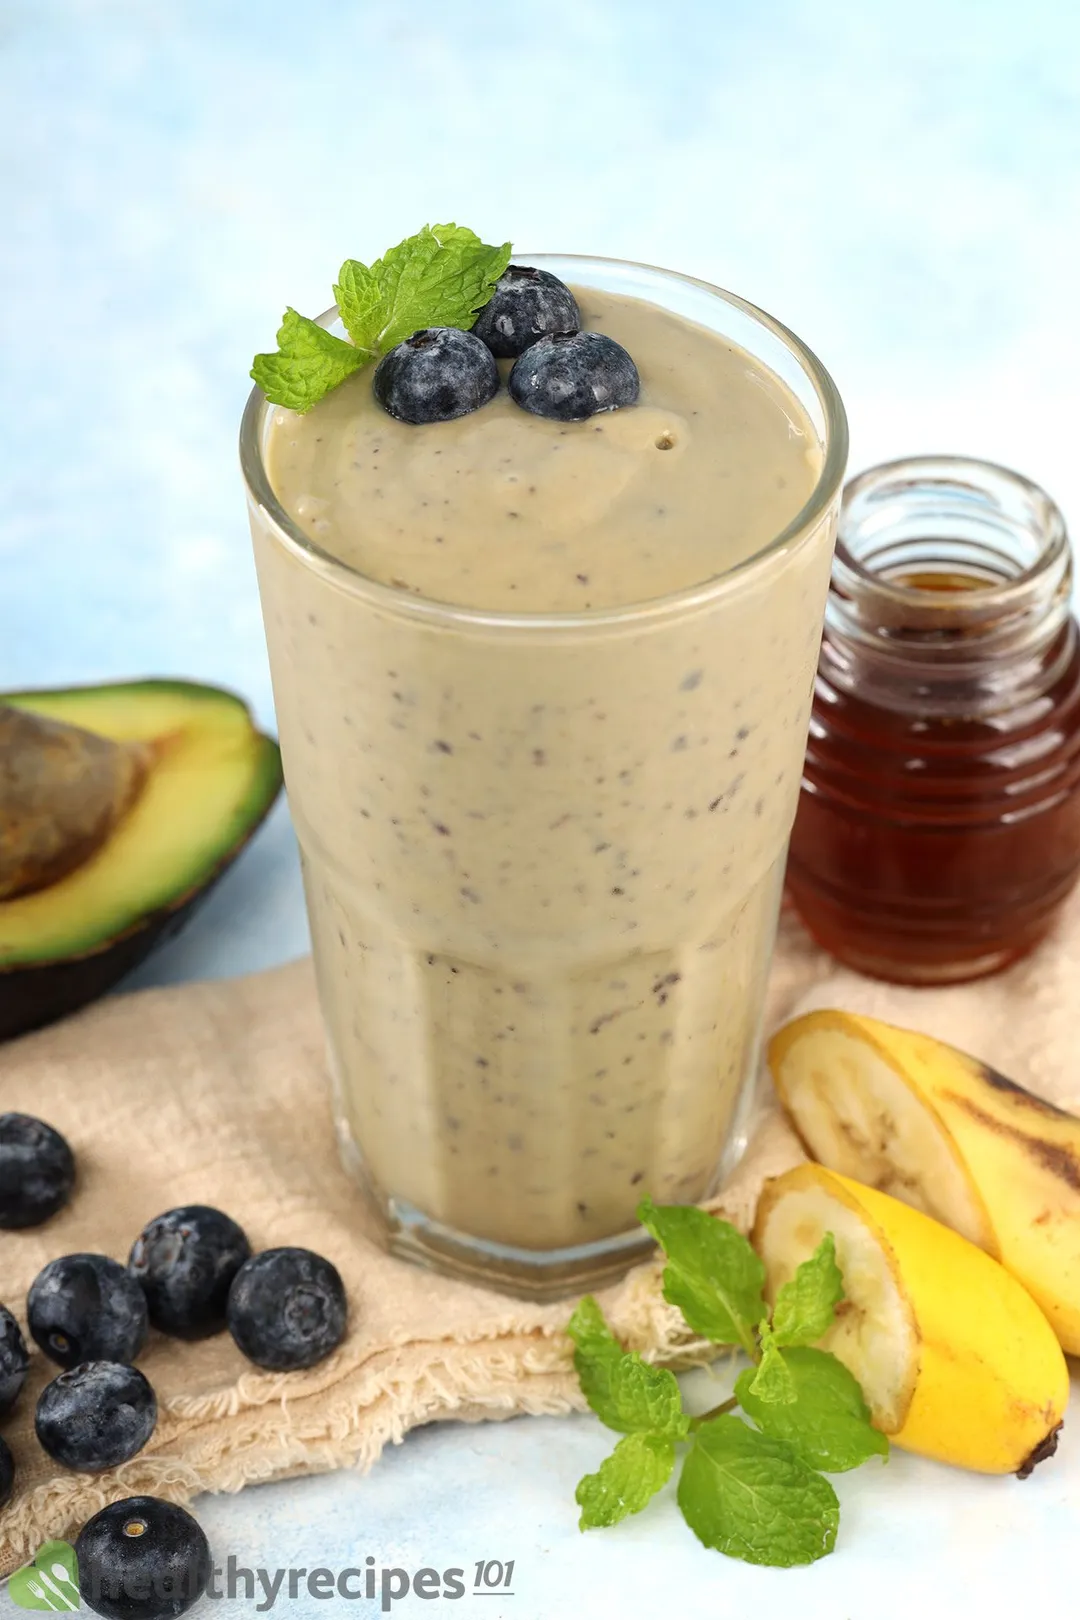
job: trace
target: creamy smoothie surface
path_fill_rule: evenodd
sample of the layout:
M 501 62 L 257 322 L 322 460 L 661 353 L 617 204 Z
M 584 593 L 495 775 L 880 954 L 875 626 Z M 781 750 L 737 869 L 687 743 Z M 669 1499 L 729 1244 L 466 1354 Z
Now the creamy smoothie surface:
M 468 416 L 419 428 L 393 419 L 374 401 L 369 370 L 359 372 L 304 416 L 279 412 L 268 454 L 270 481 L 282 504 L 320 547 L 372 579 L 451 604 L 524 612 L 567 611 L 639 603 L 707 581 L 754 554 L 782 531 L 809 498 L 820 468 L 820 445 L 800 406 L 777 378 L 720 336 L 650 303 L 613 294 L 576 289 L 585 328 L 608 333 L 632 353 L 642 381 L 639 405 L 568 424 L 528 415 L 502 390 L 492 402 Z
M 401 593 L 375 600 L 283 543 L 257 505 L 252 523 L 291 810 L 301 844 L 316 964 L 343 1126 L 390 1221 L 419 1217 L 457 1235 L 540 1252 L 595 1242 L 632 1230 L 639 1199 L 696 1200 L 710 1191 L 737 1135 L 737 1112 L 752 1074 L 786 843 L 796 805 L 833 539 L 834 511 L 706 600 L 635 619 L 493 625 L 417 614 L 410 592 L 441 602 L 527 613 L 636 604 L 706 582 L 762 550 L 801 510 L 818 478 L 822 449 L 797 400 L 769 370 L 719 336 L 648 303 L 582 289 L 583 324 L 613 334 L 635 358 L 642 382 L 639 404 L 569 425 L 528 415 L 502 392 L 470 417 L 423 427 L 392 421 L 372 398 L 370 372 L 359 372 L 303 417 L 274 410 L 265 461 L 278 498 L 324 551 Z

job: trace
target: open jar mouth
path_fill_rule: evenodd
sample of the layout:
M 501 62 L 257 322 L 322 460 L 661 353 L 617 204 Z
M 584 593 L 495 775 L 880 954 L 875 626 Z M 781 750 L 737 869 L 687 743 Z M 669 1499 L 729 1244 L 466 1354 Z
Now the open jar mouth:
M 841 634 L 882 644 L 891 641 L 927 646 L 979 640 L 984 657 L 991 643 L 1002 648 L 1035 634 L 1041 639 L 1057 632 L 1069 613 L 1072 581 L 1071 550 L 1064 519 L 1055 502 L 1038 486 L 1011 469 L 969 458 L 936 456 L 896 460 L 870 469 L 848 482 L 843 495 L 827 620 Z
M 250 504 L 270 533 L 301 562 L 343 590 L 366 599 L 383 610 L 448 628 L 475 627 L 518 634 L 564 629 L 630 627 L 692 609 L 706 608 L 718 597 L 738 590 L 774 557 L 813 533 L 835 505 L 847 463 L 848 437 L 846 414 L 832 378 L 813 352 L 783 324 L 745 300 L 701 280 L 645 264 L 580 255 L 525 254 L 515 262 L 549 270 L 568 282 L 613 291 L 653 302 L 723 334 L 762 362 L 792 390 L 806 411 L 822 446 L 822 463 L 816 484 L 802 509 L 758 551 L 719 574 L 682 590 L 639 603 L 571 612 L 522 613 L 476 609 L 420 596 L 379 582 L 324 550 L 296 523 L 277 498 L 267 474 L 264 453 L 273 410 L 258 387 L 251 391 L 241 424 L 240 459 Z M 319 316 L 319 323 L 343 335 L 335 308 Z

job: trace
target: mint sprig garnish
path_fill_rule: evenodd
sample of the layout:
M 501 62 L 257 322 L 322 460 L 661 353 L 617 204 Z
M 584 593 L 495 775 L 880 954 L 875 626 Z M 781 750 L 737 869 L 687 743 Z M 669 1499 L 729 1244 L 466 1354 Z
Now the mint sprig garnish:
M 833 1354 L 809 1347 L 796 1347 L 783 1355 L 794 1396 L 788 1403 L 764 1400 L 753 1391 L 754 1371 L 746 1368 L 736 1381 L 735 1394 L 744 1411 L 764 1433 L 790 1443 L 809 1466 L 828 1472 L 845 1472 L 875 1456 L 888 1457 L 889 1446 L 886 1437 L 870 1425 L 870 1415 L 857 1380 Z
M 698 1429 L 679 1481 L 678 1502 L 686 1522 L 704 1545 L 751 1563 L 783 1567 L 813 1563 L 833 1550 L 839 1525 L 839 1502 L 830 1483 L 805 1464 L 790 1445 L 753 1429 L 732 1415 L 720 1415 Z
M 345 260 L 332 291 L 350 340 L 345 342 L 291 308 L 285 310 L 276 353 L 255 355 L 251 377 L 270 401 L 303 414 L 355 371 L 377 359 L 421 328 L 435 326 L 470 328 L 509 262 L 512 245 L 489 246 L 468 228 L 449 224 L 426 227 L 398 244 L 369 267 L 356 260 Z
M 769 1404 L 790 1404 L 796 1400 L 796 1392 L 787 1360 L 781 1352 L 778 1340 L 766 1317 L 759 1325 L 758 1338 L 760 1357 L 756 1370 L 752 1373 L 750 1387 L 758 1401 Z
M 676 1459 L 676 1449 L 673 1440 L 645 1432 L 636 1432 L 623 1437 L 595 1473 L 584 1476 L 576 1488 L 576 1500 L 581 1509 L 579 1524 L 581 1529 L 608 1527 L 643 1509 L 670 1478 Z
M 663 1297 L 680 1310 L 693 1332 L 715 1343 L 738 1345 L 751 1355 L 755 1352 L 754 1329 L 765 1314 L 763 1295 L 766 1268 L 748 1242 L 730 1223 L 716 1219 L 695 1206 L 656 1206 L 646 1198 L 638 1208 L 638 1218 L 665 1252 L 668 1262 L 663 1275 Z
M 691 1330 L 714 1344 L 740 1346 L 752 1362 L 737 1378 L 734 1395 L 714 1411 L 695 1418 L 685 1413 L 675 1375 L 622 1348 L 592 1296 L 581 1300 L 567 1327 L 575 1346 L 574 1361 L 585 1399 L 605 1424 L 625 1435 L 595 1473 L 583 1477 L 577 1489 L 581 1529 L 611 1525 L 645 1507 L 674 1471 L 679 1445 L 689 1444 L 677 1488 L 678 1504 L 690 1528 L 706 1546 L 749 1562 L 785 1567 L 812 1562 L 833 1551 L 839 1523 L 839 1500 L 822 1472 L 843 1472 L 889 1450 L 887 1439 L 874 1428 L 858 1382 L 833 1354 L 809 1346 L 830 1327 L 844 1292 L 831 1234 L 779 1292 L 771 1314 L 764 1300 L 765 1269 L 749 1243 L 733 1226 L 690 1206 L 656 1206 L 646 1198 L 637 1216 L 665 1250 L 664 1294 L 681 1310 Z M 739 1405 L 755 1427 L 732 1414 Z
M 778 1290 L 772 1318 L 772 1329 L 776 1344 L 782 1346 L 810 1345 L 820 1339 L 834 1320 L 835 1310 L 844 1297 L 843 1278 L 835 1256 L 835 1243 L 832 1234 L 826 1234 L 814 1254 L 797 1268 L 795 1276 Z
M 683 1412 L 680 1389 L 672 1371 L 646 1364 L 637 1352 L 625 1352 L 610 1330 L 595 1300 L 590 1295 L 581 1302 L 567 1328 L 575 1344 L 575 1365 L 587 1401 L 606 1426 L 623 1433 L 651 1433 L 668 1438 L 682 1438 L 690 1422 Z
M 251 376 L 270 401 L 303 413 L 371 358 L 290 307 L 286 311 L 277 335 L 278 351 L 255 356 Z
M 485 245 L 470 229 L 452 224 L 427 227 L 400 243 L 369 268 L 354 260 L 345 261 L 334 289 L 342 318 L 353 344 L 373 358 L 385 353 L 422 327 L 438 325 L 468 329 L 490 296 L 510 259 L 511 243 L 496 247 Z

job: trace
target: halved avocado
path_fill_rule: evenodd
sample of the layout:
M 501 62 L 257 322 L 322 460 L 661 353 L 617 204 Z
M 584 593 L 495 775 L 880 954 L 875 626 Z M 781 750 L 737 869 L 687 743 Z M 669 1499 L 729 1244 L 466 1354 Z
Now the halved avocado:
M 118 684 L 0 694 L 0 706 L 93 734 L 65 750 L 57 748 L 67 790 L 73 772 L 98 793 L 87 809 L 86 826 L 111 792 L 116 805 L 96 821 L 102 837 L 67 870 L 46 835 L 37 842 L 46 881 L 29 891 L 18 884 L 27 869 L 11 859 L 17 874 L 0 905 L 0 1040 L 42 1026 L 102 995 L 185 922 L 266 817 L 283 783 L 277 742 L 257 731 L 242 699 L 219 688 L 175 680 L 145 680 Z M 107 788 L 95 781 L 94 736 L 130 746 L 114 752 L 121 765 L 136 760 L 137 783 L 115 772 Z M 0 831 L 24 855 L 20 803 Z M 50 745 L 63 742 L 62 733 L 48 727 Z M 0 745 L 21 727 L 0 728 Z M 28 772 L 22 772 L 20 791 L 26 801 Z M 52 821 L 67 826 L 63 814 L 57 809 Z M 41 798 L 41 783 L 33 781 L 33 794 Z

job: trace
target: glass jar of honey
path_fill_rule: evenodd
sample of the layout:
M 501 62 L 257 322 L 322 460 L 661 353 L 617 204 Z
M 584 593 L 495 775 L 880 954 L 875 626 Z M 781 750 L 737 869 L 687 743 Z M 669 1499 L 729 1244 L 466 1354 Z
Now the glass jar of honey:
M 813 936 L 840 960 L 869 975 L 914 985 L 959 982 L 995 972 L 1036 945 L 1080 874 L 1080 632 L 1071 611 L 1072 561 L 1063 516 L 1043 490 L 1004 468 L 958 457 L 903 460 L 865 472 L 845 489 L 801 795 L 788 864 L 788 893 Z

